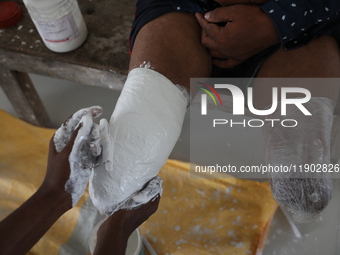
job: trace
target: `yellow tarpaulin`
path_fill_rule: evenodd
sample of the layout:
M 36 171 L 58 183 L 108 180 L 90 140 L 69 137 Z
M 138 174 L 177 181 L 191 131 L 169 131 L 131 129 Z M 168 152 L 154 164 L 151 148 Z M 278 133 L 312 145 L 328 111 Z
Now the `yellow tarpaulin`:
M 159 254 L 174 254 L 178 255 L 193 254 L 208 254 L 241 255 L 256 254 L 262 247 L 268 225 L 277 207 L 276 203 L 272 197 L 268 183 L 261 183 L 253 181 L 233 178 L 191 178 L 189 171 L 191 164 L 169 160 L 160 173 L 164 182 L 163 186 L 164 190 L 158 211 L 141 227 L 142 232 L 148 239 L 151 244 Z
M 254 254 L 263 242 L 264 233 L 277 207 L 272 197 L 268 183 L 262 183 L 232 178 L 207 179 L 190 177 L 189 164 L 172 160 L 168 161 L 159 174 L 164 180 L 164 190 L 158 211 L 145 223 L 139 228 L 159 254 L 240 254 L 245 255 Z M 0 221 L 18 207 L 34 193 L 42 182 L 45 174 L 49 140 L 56 131 L 32 126 L 11 116 L 0 110 Z M 84 233 L 75 231 L 78 225 L 89 224 L 89 220 L 79 223 L 82 213 L 88 209 L 88 191 L 84 195 L 75 208 L 69 211 L 59 219 L 42 239 L 35 246 L 29 254 L 45 255 L 62 254 L 84 254 L 77 252 L 77 245 L 87 246 L 88 238 L 83 238 Z M 60 248 L 60 247 L 71 242 L 75 242 L 73 253 Z M 96 223 L 92 222 L 91 226 Z
M 30 125 L 11 116 L 0 110 L 0 219 L 2 219 L 17 208 L 35 192 L 42 182 L 45 175 L 49 142 L 55 131 L 50 129 L 41 128 Z M 69 211 L 61 217 L 31 251 L 29 254 L 58 254 L 59 248 L 62 244 L 67 242 L 76 226 L 80 209 L 88 196 L 87 191 L 76 207 Z

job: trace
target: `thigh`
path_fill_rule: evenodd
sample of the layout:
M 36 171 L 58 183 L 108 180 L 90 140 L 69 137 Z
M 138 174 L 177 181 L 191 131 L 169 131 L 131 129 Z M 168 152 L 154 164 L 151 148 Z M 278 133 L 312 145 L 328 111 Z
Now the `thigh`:
M 191 77 L 206 77 L 210 76 L 211 70 L 211 58 L 208 52 L 201 43 L 201 29 L 193 14 L 181 12 L 170 12 L 159 17 L 147 23 L 141 28 L 136 37 L 132 50 L 130 65 L 130 70 L 139 66 L 144 62 L 150 62 L 151 68 L 159 72 L 169 78 L 172 82 L 189 88 Z
M 338 44 L 334 38 L 327 36 L 322 37 L 314 40 L 306 46 L 292 50 L 286 50 L 281 48 L 276 52 L 266 59 L 261 67 L 257 76 L 259 78 L 338 78 L 340 75 L 340 53 Z M 263 108 L 271 104 L 271 87 L 276 86 L 272 84 L 258 85 L 254 82 L 254 99 L 255 105 L 259 108 Z M 335 102 L 337 101 L 339 90 L 339 86 L 335 84 L 328 86 L 324 86 L 322 84 L 308 86 L 313 96 L 323 97 L 327 97 L 331 99 Z

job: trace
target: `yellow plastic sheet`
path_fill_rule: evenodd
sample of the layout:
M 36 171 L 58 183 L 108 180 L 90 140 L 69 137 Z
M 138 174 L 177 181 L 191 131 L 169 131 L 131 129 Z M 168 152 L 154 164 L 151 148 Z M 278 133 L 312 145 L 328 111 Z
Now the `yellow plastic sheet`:
M 261 183 L 253 181 L 237 179 L 232 177 L 215 179 L 191 178 L 189 172 L 190 164 L 176 161 L 169 160 L 160 173 L 164 182 L 163 186 L 164 190 L 158 211 L 142 226 L 141 230 L 158 254 L 164 254 L 185 255 L 189 254 L 204 255 L 212 254 L 235 255 L 247 255 L 260 254 L 272 216 L 278 207 L 272 196 L 268 183 Z
M 35 192 L 42 182 L 46 172 L 48 148 L 49 142 L 55 131 L 50 129 L 35 127 L 13 117 L 0 110 L 0 221 L 17 208 Z M 47 254 L 51 255 L 58 254 L 59 247 L 69 239 L 76 225 L 80 209 L 89 195 L 87 191 L 74 209 L 69 211 L 60 218 L 45 235 L 34 247 L 29 254 L 35 254 L 40 255 Z

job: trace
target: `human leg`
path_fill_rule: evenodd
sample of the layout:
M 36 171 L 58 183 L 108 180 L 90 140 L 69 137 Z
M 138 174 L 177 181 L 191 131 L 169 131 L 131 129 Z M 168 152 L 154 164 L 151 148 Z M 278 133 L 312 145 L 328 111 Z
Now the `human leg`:
M 209 77 L 211 72 L 211 57 L 206 49 L 202 45 L 200 39 L 201 30 L 193 14 L 178 12 L 171 12 L 160 17 L 146 24 L 139 32 L 133 46 L 130 64 L 130 70 L 139 67 L 145 61 L 150 62 L 152 69 L 164 75 L 174 83 L 184 86 L 189 90 L 191 77 Z
M 91 175 L 90 186 L 90 193 L 93 203 L 101 212 L 108 215 L 119 209 L 142 204 L 149 201 L 150 197 L 142 198 L 132 203 L 126 201 L 136 199 L 135 194 L 147 183 L 156 176 L 168 157 L 180 134 L 188 101 L 183 90 L 178 89 L 175 84 L 189 88 L 190 82 L 190 77 L 204 77 L 210 74 L 211 60 L 206 51 L 200 43 L 200 30 L 193 15 L 186 13 L 167 13 L 147 23 L 139 32 L 133 46 L 129 75 L 117 103 L 109 124 L 105 120 L 101 121 L 102 134 L 106 134 L 103 138 L 103 155 L 102 162 Z
M 340 53 L 339 46 L 333 37 L 324 36 L 311 42 L 311 43 L 303 47 L 297 49 L 291 50 L 280 49 L 265 60 L 258 73 L 257 78 L 336 78 L 340 77 Z M 259 87 L 255 82 L 254 87 L 254 103 L 258 108 L 258 109 L 266 107 L 271 103 L 271 90 L 272 84 L 266 84 L 262 83 Z M 309 86 L 308 89 L 314 95 L 320 97 L 326 97 L 336 102 L 338 97 L 339 88 L 335 83 L 331 86 L 322 86 L 320 83 L 320 86 Z
M 333 117 L 333 110 L 340 89 L 336 83 L 326 79 L 304 84 L 303 80 L 279 79 L 283 81 L 275 84 L 271 81 L 254 83 L 254 100 L 258 108 L 263 108 L 272 104 L 271 99 L 272 87 L 303 87 L 311 91 L 312 99 L 304 106 L 313 113 L 311 117 L 306 117 L 294 106 L 288 106 L 287 116 L 281 116 L 280 112 L 276 112 L 269 118 L 282 119 L 294 119 L 299 122 L 296 128 L 285 128 L 279 125 L 266 125 L 263 132 L 265 141 L 265 155 L 266 163 L 273 165 L 293 165 L 297 167 L 301 165 L 314 166 L 318 164 L 330 164 L 330 135 Z M 339 49 L 337 43 L 331 37 L 323 37 L 302 48 L 290 51 L 280 49 L 265 61 L 258 75 L 261 78 L 338 78 L 340 72 Z M 274 197 L 280 205 L 292 212 L 296 220 L 302 222 L 315 219 L 326 206 L 331 198 L 332 183 L 330 174 L 326 172 L 319 173 L 302 171 L 298 168 L 298 172 L 282 173 L 271 173 L 269 176 Z

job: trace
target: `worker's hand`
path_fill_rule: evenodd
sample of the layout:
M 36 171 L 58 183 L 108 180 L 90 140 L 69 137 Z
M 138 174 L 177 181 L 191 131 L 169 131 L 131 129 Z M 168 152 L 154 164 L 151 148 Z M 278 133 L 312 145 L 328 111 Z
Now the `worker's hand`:
M 126 247 L 128 238 L 136 228 L 137 228 L 153 214 L 157 211 L 160 199 L 159 194 L 147 203 L 137 208 L 131 210 L 127 210 L 123 209 L 117 211 L 103 222 L 99 229 L 97 233 L 97 243 L 95 248 L 94 255 L 109 254 L 121 255 L 125 254 Z
M 270 0 L 214 0 L 223 6 L 234 5 L 241 4 L 256 5 L 260 5 L 265 3 L 269 1 Z
M 110 128 L 109 124 L 106 119 L 100 119 L 100 129 L 101 137 L 102 153 L 92 171 L 89 182 L 89 189 L 90 197 L 94 206 L 98 209 L 101 214 L 111 215 L 113 211 L 113 207 L 117 205 L 118 202 L 111 196 L 107 195 L 103 196 L 103 189 L 107 193 L 120 194 L 120 192 L 125 192 L 119 187 L 120 175 L 114 177 L 112 182 L 110 177 L 113 173 L 118 172 L 113 169 L 113 153 L 114 147 L 113 138 L 111 135 Z
M 106 220 L 107 224 L 114 224 L 114 225 L 118 224 L 122 226 L 123 227 L 122 231 L 127 232 L 129 235 L 145 221 L 153 214 L 157 211 L 160 199 L 160 195 L 156 195 L 147 203 L 142 205 L 139 207 L 132 209 L 129 210 L 123 209 L 117 211 Z
M 46 175 L 42 185 L 41 184 L 41 189 L 47 191 L 51 191 L 56 194 L 56 197 L 60 197 L 59 196 L 68 200 L 69 208 L 73 207 L 72 206 L 72 198 L 70 194 L 65 189 L 65 185 L 70 176 L 70 171 L 69 156 L 72 150 L 74 142 L 78 134 L 78 132 L 82 125 L 80 124 L 76 130 L 72 134 L 68 142 L 60 152 L 57 152 L 54 142 L 54 135 L 51 139 L 49 145 L 48 163 L 47 168 Z
M 117 204 L 118 208 L 117 210 L 122 208 L 126 209 L 137 208 L 142 205 L 146 203 L 146 201 L 149 201 L 157 195 L 161 195 L 162 193 L 162 185 L 163 181 L 162 181 L 161 177 L 157 176 L 151 180 L 147 183 L 143 189 L 133 194 L 127 199 L 118 205 Z
M 55 133 L 53 140 L 55 147 L 53 151 L 50 146 L 50 152 L 53 156 L 53 163 L 49 163 L 49 168 L 53 168 L 57 173 L 54 174 L 57 174 L 63 171 L 67 172 L 67 179 L 62 178 L 63 181 L 59 183 L 53 182 L 53 178 L 50 183 L 51 185 L 58 184 L 72 196 L 72 206 L 75 206 L 83 193 L 87 185 L 91 171 L 97 157 L 101 152 L 100 130 L 99 125 L 93 123 L 92 119 L 101 115 L 102 111 L 101 107 L 96 106 L 94 107 L 82 109 L 73 114 Z M 57 169 L 54 165 L 60 166 L 55 162 L 62 159 L 67 158 L 69 170 Z M 75 129 L 80 123 L 82 126 L 75 135 Z M 73 148 L 70 151 L 69 147 Z M 66 153 L 64 150 L 66 147 Z M 59 156 L 60 153 L 63 156 Z
M 72 207 L 72 197 L 70 193 L 65 190 L 65 184 L 68 180 L 72 169 L 69 160 L 69 154 L 80 154 L 80 147 L 76 147 L 77 139 L 79 140 L 81 134 L 89 134 L 90 130 L 84 130 L 84 125 L 80 124 L 77 129 L 72 131 L 72 133 L 64 147 L 59 151 L 56 150 L 54 142 L 55 136 L 50 140 L 49 146 L 48 163 L 45 179 L 42 184 L 36 192 L 16 210 L 0 222 L 0 254 L 12 254 L 21 255 L 28 254 L 30 250 L 60 217 Z
M 254 5 L 234 5 L 218 8 L 205 14 L 196 13 L 196 17 L 202 28 L 202 43 L 209 51 L 213 59 L 213 64 L 214 64 L 222 68 L 230 68 L 240 63 L 254 55 L 279 42 L 279 37 L 277 32 L 273 23 L 266 13 L 259 7 Z M 222 26 L 218 25 L 217 23 L 226 23 Z
M 93 107 L 84 108 L 79 110 L 75 113 L 70 116 L 61 126 L 56 132 L 54 139 L 56 149 L 58 152 L 62 150 L 68 142 L 72 134 L 83 116 L 88 116 L 92 118 L 96 118 L 100 116 L 103 110 L 100 106 L 91 106 Z M 91 137 L 93 137 L 90 148 L 93 155 L 96 156 L 100 155 L 102 149 L 98 146 L 99 140 L 100 142 L 99 135 L 99 126 L 96 126 L 96 129 L 91 132 Z

